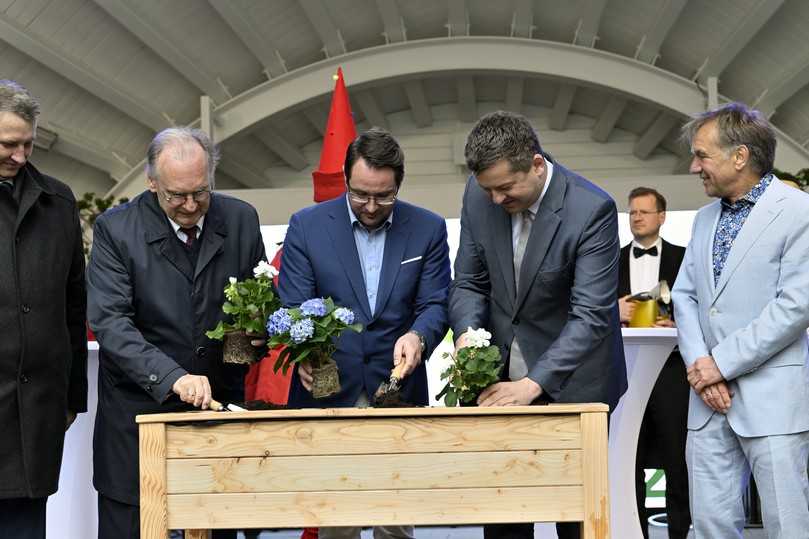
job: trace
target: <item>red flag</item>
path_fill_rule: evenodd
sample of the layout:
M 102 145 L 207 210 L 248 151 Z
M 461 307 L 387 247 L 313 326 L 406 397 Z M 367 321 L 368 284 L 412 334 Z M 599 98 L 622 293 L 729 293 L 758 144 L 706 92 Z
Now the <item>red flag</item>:
M 338 68 L 336 81 L 334 90 L 318 169 L 312 172 L 314 188 L 314 202 L 321 202 L 335 198 L 345 192 L 345 178 L 343 170 L 346 150 L 348 146 L 357 136 L 350 104 L 341 68 Z
M 277 373 L 272 369 L 281 351 L 280 347 L 268 351 L 267 355 L 260 361 L 251 365 L 245 377 L 245 401 L 258 400 L 280 405 L 287 404 L 293 369 L 289 369 L 285 375 L 281 369 Z M 282 248 L 279 248 L 270 264 L 280 271 Z M 273 281 L 277 288 L 278 282 L 277 274 Z

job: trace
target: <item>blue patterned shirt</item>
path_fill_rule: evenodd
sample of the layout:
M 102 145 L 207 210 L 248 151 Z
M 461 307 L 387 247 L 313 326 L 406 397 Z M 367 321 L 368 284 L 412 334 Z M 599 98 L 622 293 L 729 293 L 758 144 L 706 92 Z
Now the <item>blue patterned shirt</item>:
M 714 284 L 717 284 L 723 270 L 732 245 L 741 230 L 753 207 L 773 180 L 773 174 L 767 174 L 745 195 L 732 204 L 724 199 L 720 200 L 722 208 L 713 243 L 713 264 Z

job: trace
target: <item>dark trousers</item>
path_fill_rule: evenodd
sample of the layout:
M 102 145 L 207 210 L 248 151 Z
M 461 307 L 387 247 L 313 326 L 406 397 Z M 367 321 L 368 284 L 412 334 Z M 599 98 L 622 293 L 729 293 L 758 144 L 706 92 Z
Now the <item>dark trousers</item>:
M 483 526 L 484 535 L 484 539 L 534 539 L 534 523 L 514 523 L 512 524 L 488 524 Z M 556 523 L 557 534 L 559 539 L 581 539 L 581 524 L 577 522 Z
M 507 523 L 505 524 L 485 524 L 483 527 L 484 539 L 534 539 L 534 523 Z M 568 522 L 564 523 L 556 523 L 556 527 L 558 539 L 580 539 L 581 535 L 581 524 L 578 522 Z M 531 404 L 547 404 L 553 402 L 544 394 Z M 611 416 L 611 410 L 607 415 L 608 429 Z M 508 373 L 508 365 L 504 370 Z
M 644 478 L 644 467 L 661 467 L 665 471 L 666 483 L 666 508 L 669 539 L 686 539 L 691 521 L 689 502 L 688 477 L 685 456 L 687 433 L 688 404 L 690 387 L 688 383 L 684 364 L 679 352 L 674 351 L 669 357 L 654 386 L 645 412 L 639 437 L 636 459 L 636 495 L 643 536 L 648 539 L 648 528 L 645 516 L 646 488 Z M 645 466 L 648 462 L 653 465 Z
M 29 539 L 46 539 L 46 505 L 47 497 L 42 498 L 22 498 L 0 499 L 0 538 Z
M 140 539 L 140 529 L 139 506 L 122 503 L 98 493 L 98 539 Z M 212 539 L 236 539 L 236 530 L 213 530 Z

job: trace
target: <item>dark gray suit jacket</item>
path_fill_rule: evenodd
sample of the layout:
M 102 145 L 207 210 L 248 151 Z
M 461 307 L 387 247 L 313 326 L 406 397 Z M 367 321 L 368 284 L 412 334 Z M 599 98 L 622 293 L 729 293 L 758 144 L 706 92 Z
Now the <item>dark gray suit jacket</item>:
M 614 407 L 627 387 L 625 366 L 616 296 L 618 277 L 619 242 L 616 207 L 609 195 L 583 178 L 554 162 L 554 173 L 533 225 L 521 271 L 520 281 L 525 284 L 518 294 L 515 288 L 511 218 L 504 209 L 494 204 L 473 177 L 469 179 L 464 196 L 459 249 L 455 261 L 455 278 L 451 288 L 449 309 L 451 326 L 456 336 L 470 328 L 489 328 L 507 363 L 510 344 L 515 334 L 528 365 L 528 377 L 539 384 L 548 398 L 557 402 L 604 402 Z

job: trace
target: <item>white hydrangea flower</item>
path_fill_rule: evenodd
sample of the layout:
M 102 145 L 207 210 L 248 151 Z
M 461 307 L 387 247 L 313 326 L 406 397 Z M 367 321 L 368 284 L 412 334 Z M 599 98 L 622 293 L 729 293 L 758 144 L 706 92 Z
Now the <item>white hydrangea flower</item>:
M 232 276 L 230 277 L 229 278 L 229 283 L 232 284 L 236 284 L 237 282 L 237 278 Z
M 265 261 L 261 260 L 258 264 L 253 270 L 254 277 L 258 278 L 262 276 L 266 277 L 270 279 L 274 278 L 278 274 L 278 270 L 273 266 Z
M 491 333 L 482 328 L 478 329 L 474 329 L 469 326 L 466 333 L 468 345 L 477 348 L 485 348 L 490 346 Z

